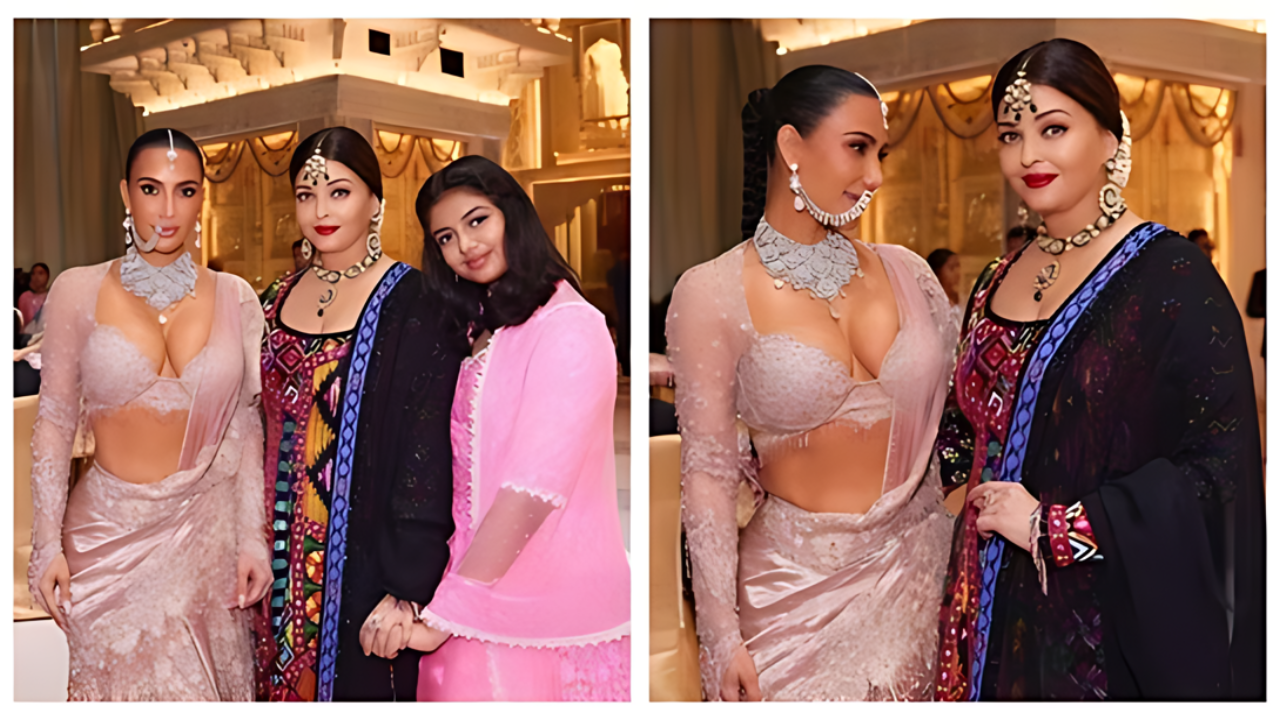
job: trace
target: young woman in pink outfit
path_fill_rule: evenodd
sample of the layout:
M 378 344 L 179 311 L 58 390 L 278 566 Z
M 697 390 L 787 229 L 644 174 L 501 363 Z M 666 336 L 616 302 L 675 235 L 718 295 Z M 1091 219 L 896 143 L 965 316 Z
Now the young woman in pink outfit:
M 429 283 L 450 302 L 452 312 L 471 328 L 473 356 L 463 361 L 452 411 L 455 533 L 450 541 L 451 559 L 443 580 L 407 639 L 394 632 L 369 634 L 368 649 L 388 657 L 405 646 L 428 652 L 421 661 L 418 689 L 419 701 L 625 701 L 629 699 L 629 571 L 616 504 L 612 419 L 616 395 L 616 360 L 603 316 L 582 298 L 576 277 L 549 240 L 527 195 L 506 171 L 482 157 L 464 157 L 430 178 L 417 197 L 417 214 L 427 234 L 422 267 Z

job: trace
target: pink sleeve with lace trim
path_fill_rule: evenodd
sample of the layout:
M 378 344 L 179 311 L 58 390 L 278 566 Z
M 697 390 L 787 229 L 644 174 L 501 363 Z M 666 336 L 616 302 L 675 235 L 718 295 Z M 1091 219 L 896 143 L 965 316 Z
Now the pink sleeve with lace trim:
M 745 479 L 736 420 L 736 365 L 741 353 L 741 325 L 745 320 L 730 300 L 743 292 L 728 281 L 722 265 L 741 261 L 741 253 L 730 253 L 720 259 L 689 270 L 675 288 L 667 319 L 668 352 L 676 380 L 676 406 L 680 424 L 682 464 L 682 518 L 690 553 L 703 686 L 707 699 L 720 700 L 719 688 L 730 660 L 742 642 L 737 611 L 738 531 L 736 510 L 739 484 Z
M 74 268 L 63 272 L 54 283 L 44 307 L 45 332 L 41 347 L 42 363 L 39 406 L 32 439 L 33 466 L 31 479 L 33 503 L 32 552 L 28 568 L 28 580 L 32 596 L 48 611 L 38 588 L 40 579 L 62 550 L 62 525 L 68 497 L 72 452 L 81 411 L 80 357 L 89 331 L 102 275 L 99 268 Z
M 589 456 L 583 445 L 593 434 L 572 430 L 611 426 L 616 394 L 616 358 L 602 316 L 582 301 L 557 307 L 539 321 L 543 324 L 526 372 L 513 433 L 503 455 L 504 460 L 492 475 L 498 482 L 498 490 L 460 564 L 457 575 L 484 584 L 491 584 L 503 577 L 550 514 L 566 504 Z

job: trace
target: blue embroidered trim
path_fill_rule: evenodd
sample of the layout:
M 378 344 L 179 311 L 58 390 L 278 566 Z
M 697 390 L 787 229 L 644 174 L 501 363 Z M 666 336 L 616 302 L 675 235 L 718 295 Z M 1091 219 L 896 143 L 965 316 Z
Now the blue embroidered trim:
M 382 278 L 361 320 L 351 355 L 351 362 L 343 399 L 342 411 L 325 555 L 324 596 L 317 668 L 318 679 L 317 700 L 323 702 L 332 701 L 336 667 L 343 572 L 346 552 L 348 503 L 363 384 L 377 331 L 382 305 L 386 297 L 411 267 L 397 262 Z
M 997 480 L 1021 482 L 1021 471 L 1041 382 L 1048 365 L 1081 316 L 1114 275 L 1144 249 L 1151 239 L 1166 231 L 1165 227 L 1156 223 L 1149 223 L 1132 231 L 1123 246 L 1062 309 L 1035 350 L 1021 378 L 1000 474 Z M 969 699 L 975 701 L 979 698 L 988 647 L 995 587 L 1003 555 L 1004 539 L 994 534 L 980 553 L 982 579 L 971 672 Z

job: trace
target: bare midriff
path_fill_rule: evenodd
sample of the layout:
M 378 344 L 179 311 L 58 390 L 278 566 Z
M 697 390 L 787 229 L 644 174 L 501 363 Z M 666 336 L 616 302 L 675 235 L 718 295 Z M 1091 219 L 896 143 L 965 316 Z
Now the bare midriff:
M 136 484 L 151 484 L 160 481 L 177 472 L 189 414 L 186 410 L 158 414 L 151 408 L 126 406 L 100 417 L 94 418 L 92 425 L 95 442 L 95 462 L 104 470 L 119 479 Z
M 759 477 L 761 485 L 767 492 L 809 512 L 857 514 L 865 513 L 882 495 L 892 420 L 884 419 L 867 428 L 837 422 L 824 425 L 808 433 L 806 437 L 784 440 L 761 456 L 762 466 Z

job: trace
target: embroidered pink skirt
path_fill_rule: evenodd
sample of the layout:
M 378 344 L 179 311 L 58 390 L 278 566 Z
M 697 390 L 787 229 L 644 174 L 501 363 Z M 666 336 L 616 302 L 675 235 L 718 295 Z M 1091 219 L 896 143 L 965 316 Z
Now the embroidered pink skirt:
M 454 636 L 433 653 L 424 655 L 421 661 L 417 697 L 419 701 L 454 702 L 497 701 L 628 701 L 630 696 L 630 637 L 592 645 L 543 648 L 521 647 Z
M 95 465 L 71 491 L 63 528 L 64 550 L 71 575 L 72 606 L 67 633 L 70 655 L 69 699 L 101 701 L 251 700 L 254 693 L 249 611 L 234 608 L 236 553 L 233 468 L 221 456 L 208 471 L 180 471 L 155 484 L 129 484 Z
M 936 488 L 922 487 L 910 498 L 911 487 L 903 486 L 883 497 L 865 514 L 812 513 L 770 495 L 740 535 L 738 599 L 742 634 L 759 675 L 764 700 L 925 700 L 932 697 L 939 607 L 953 522 Z

